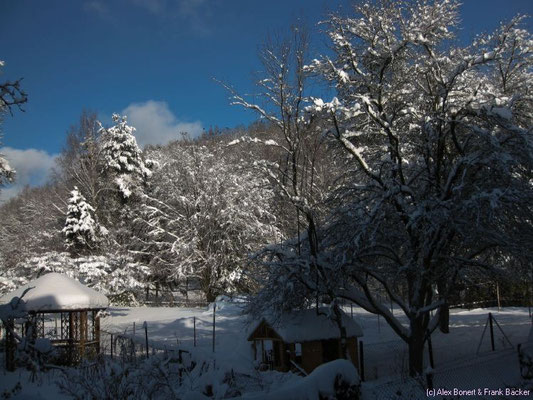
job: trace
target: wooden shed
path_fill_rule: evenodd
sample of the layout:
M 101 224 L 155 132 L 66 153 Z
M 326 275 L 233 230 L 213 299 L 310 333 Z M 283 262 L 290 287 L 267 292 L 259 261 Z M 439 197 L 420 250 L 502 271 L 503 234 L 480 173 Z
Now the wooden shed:
M 100 351 L 100 317 L 99 312 L 107 308 L 109 304 L 107 297 L 69 277 L 58 273 L 48 273 L 33 281 L 0 298 L 0 304 L 6 304 L 17 300 L 22 296 L 21 303 L 27 315 L 24 319 L 11 319 L 9 323 L 13 332 L 20 337 L 26 337 L 30 336 L 33 341 L 42 338 L 48 339 L 56 350 L 56 358 L 55 362 L 70 365 L 75 364 L 84 358 L 96 356 Z M 8 332 L 6 350 L 6 364 L 10 364 L 10 358 L 14 353 L 15 341 L 13 335 Z M 14 365 L 8 365 L 8 369 L 14 369 Z
M 308 374 L 321 364 L 337 359 L 342 358 L 339 326 L 327 316 L 329 311 L 327 308 L 320 308 L 318 314 L 316 309 L 301 310 L 285 314 L 276 319 L 265 317 L 255 324 L 248 338 L 252 343 L 255 360 L 260 361 L 263 368 L 269 368 L 284 372 L 286 371 L 303 369 Z M 342 322 L 346 330 L 348 354 L 354 365 L 358 368 L 358 338 L 363 335 L 362 330 L 358 323 L 342 312 Z

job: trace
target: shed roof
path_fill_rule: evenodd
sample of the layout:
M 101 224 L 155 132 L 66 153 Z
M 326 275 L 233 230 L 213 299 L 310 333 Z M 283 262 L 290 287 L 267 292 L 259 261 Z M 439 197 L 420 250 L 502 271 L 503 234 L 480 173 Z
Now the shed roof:
M 318 315 L 316 309 L 299 310 L 283 314 L 279 318 L 265 317 L 255 323 L 247 340 L 251 340 L 256 330 L 260 327 L 262 322 L 266 322 L 278 335 L 285 343 L 294 343 L 318 340 L 339 338 L 340 334 L 338 326 L 332 319 L 328 317 L 330 309 L 322 306 Z M 342 312 L 342 321 L 345 328 L 347 337 L 360 337 L 364 335 L 359 324 L 352 318 Z
M 0 298 L 0 304 L 4 304 L 8 303 L 15 297 L 20 297 L 26 289 L 31 288 L 22 299 L 25 304 L 26 311 L 51 311 L 85 309 L 99 309 L 108 307 L 109 301 L 106 296 L 92 289 L 85 286 L 78 281 L 62 274 L 56 273 L 48 273 L 29 283 L 24 285 Z

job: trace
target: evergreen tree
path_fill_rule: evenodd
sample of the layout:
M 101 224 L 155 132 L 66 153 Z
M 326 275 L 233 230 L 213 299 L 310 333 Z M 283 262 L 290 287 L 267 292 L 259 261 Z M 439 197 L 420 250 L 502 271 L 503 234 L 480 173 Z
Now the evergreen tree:
M 69 202 L 67 216 L 65 226 L 62 231 L 66 239 L 66 246 L 75 254 L 87 249 L 94 249 L 98 242 L 98 233 L 103 233 L 102 227 L 101 229 L 93 217 L 94 209 L 86 200 L 76 187 L 71 191 L 71 195 Z
M 142 153 L 133 134 L 136 131 L 134 127 L 127 125 L 125 116 L 120 116 L 117 114 L 113 114 L 113 119 L 115 125 L 109 129 L 101 128 L 103 140 L 103 148 L 102 152 L 104 160 L 104 170 L 114 176 L 114 180 L 123 199 L 128 199 L 137 185 L 142 182 L 152 174 L 142 158 Z

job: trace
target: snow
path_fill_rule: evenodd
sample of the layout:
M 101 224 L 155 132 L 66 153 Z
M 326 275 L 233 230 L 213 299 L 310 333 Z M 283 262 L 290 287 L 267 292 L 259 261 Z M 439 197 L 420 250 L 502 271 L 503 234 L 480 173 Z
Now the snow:
M 31 282 L 0 298 L 0 304 L 7 304 L 15 297 L 20 297 L 27 288 L 32 288 L 24 295 L 23 299 L 27 311 L 65 310 L 84 309 L 107 308 L 109 304 L 107 297 L 100 293 L 83 285 L 79 282 L 62 274 L 54 273 L 49 273 Z
M 145 343 L 143 324 L 146 323 L 150 345 L 163 349 L 183 349 L 196 352 L 209 359 L 216 355 L 217 365 L 230 365 L 234 367 L 235 372 L 249 373 L 254 367 L 253 355 L 251 345 L 247 340 L 248 324 L 247 317 L 242 313 L 243 303 L 219 302 L 216 307 L 215 316 L 216 331 L 215 338 L 215 353 L 212 352 L 213 307 L 204 308 L 170 308 L 166 307 L 108 308 L 109 316 L 101 320 L 101 326 L 104 331 L 125 334 L 132 337 L 140 343 Z M 194 347 L 194 323 L 196 323 L 196 347 Z M 135 336 L 132 330 L 135 322 Z
M 453 368 L 467 362 L 478 362 L 491 354 L 490 336 L 488 327 L 483 337 L 483 333 L 490 311 L 516 349 L 516 344 L 533 341 L 533 337 L 529 338 L 532 326 L 527 308 L 509 307 L 500 309 L 494 308 L 481 308 L 469 310 L 463 309 L 450 309 L 450 334 L 445 334 L 437 330 L 432 334 L 432 343 L 435 365 L 435 370 L 439 371 L 443 368 Z M 357 307 L 353 307 L 353 314 L 362 326 L 364 334 L 363 340 L 365 356 L 365 376 L 366 380 L 388 379 L 392 376 L 405 374 L 407 366 L 407 346 L 394 332 L 384 320 Z M 494 333 L 497 352 L 513 350 L 494 323 Z M 408 322 L 399 309 L 395 309 L 394 313 L 405 326 Z M 429 362 L 426 345 L 425 352 L 425 367 L 429 366 Z M 480 343 L 479 354 L 475 354 Z
M 204 357 L 215 357 L 217 365 L 224 365 L 242 374 L 258 374 L 254 369 L 253 354 L 247 338 L 254 325 L 249 325 L 240 305 L 226 301 L 217 303 L 216 314 L 216 351 L 212 353 L 212 306 L 207 309 L 183 308 L 111 308 L 109 317 L 105 318 L 102 323 L 106 330 L 131 334 L 133 322 L 137 324 L 136 339 L 142 344 L 144 332 L 140 328 L 145 320 L 147 324 L 150 342 L 161 348 L 178 348 L 190 350 Z M 487 386 L 503 385 L 502 379 L 506 379 L 509 384 L 517 379 L 517 372 L 509 366 L 518 366 L 516 351 L 508 346 L 504 347 L 503 337 L 499 330 L 495 332 L 496 352 L 490 351 L 490 336 L 486 331 L 478 356 L 476 352 L 489 312 L 491 312 L 513 344 L 524 343 L 530 340 L 533 344 L 533 335 L 528 339 L 532 327 L 527 308 L 504 308 L 500 311 L 496 309 L 453 309 L 450 313 L 450 333 L 446 335 L 437 330 L 432 336 L 435 365 L 435 381 L 448 385 L 469 380 Z M 353 315 L 362 330 L 365 356 L 365 381 L 362 385 L 364 400 L 389 399 L 401 388 L 403 394 L 414 393 L 415 398 L 420 392 L 420 384 L 407 384 L 405 380 L 407 347 L 384 321 L 358 307 L 352 307 Z M 284 374 L 270 371 L 260 373 L 261 378 L 270 382 L 261 388 L 250 388 L 244 399 L 314 399 L 297 394 L 311 386 L 316 388 L 317 383 L 292 374 Z M 193 317 L 196 317 L 197 347 L 193 347 Z M 507 371 L 499 380 L 494 374 L 503 369 Z M 399 309 L 393 312 L 406 325 L 407 319 L 401 318 Z M 312 324 L 308 331 L 316 330 L 320 324 Z M 346 308 L 346 317 L 350 317 L 350 308 Z M 428 366 L 427 349 L 424 356 Z
M 510 120 L 512 119 L 512 112 L 509 108 L 505 107 L 493 107 L 491 110 L 492 112 L 498 116 L 503 119 Z
M 341 375 L 341 380 L 351 385 L 359 384 L 357 372 L 351 363 L 345 360 L 337 360 L 317 368 L 307 377 L 273 371 L 256 372 L 250 343 L 246 341 L 248 332 L 247 316 L 242 313 L 242 302 L 233 302 L 221 297 L 217 300 L 216 314 L 216 348 L 212 353 L 212 328 L 213 306 L 206 308 L 109 308 L 109 316 L 102 319 L 102 330 L 129 335 L 137 342 L 145 343 L 143 323 L 146 322 L 150 345 L 157 348 L 176 348 L 189 350 L 200 365 L 205 361 L 211 372 L 194 378 L 194 385 L 181 387 L 180 398 L 192 399 L 223 398 L 227 385 L 222 378 L 227 371 L 233 371 L 240 380 L 241 398 L 246 400 L 271 399 L 291 400 L 306 399 L 331 398 L 335 380 Z M 529 350 L 533 347 L 533 331 L 527 308 L 505 308 L 500 311 L 496 309 L 451 310 L 450 321 L 450 334 L 434 333 L 432 337 L 435 356 L 434 381 L 437 386 L 450 388 L 472 385 L 483 387 L 516 387 L 519 377 L 516 349 L 503 346 L 500 333 L 496 332 L 496 352 L 491 351 L 487 332 L 479 355 L 475 354 L 488 313 L 491 312 L 513 344 L 531 342 L 523 347 Z M 366 381 L 361 384 L 362 400 L 418 399 L 425 395 L 420 382 L 405 380 L 394 367 L 397 358 L 401 358 L 402 352 L 397 344 L 402 343 L 383 320 L 379 322 L 376 316 L 354 307 L 352 312 L 364 334 Z M 13 388 L 17 382 L 21 382 L 22 388 L 14 398 L 43 399 L 64 399 L 52 381 L 61 379 L 54 370 L 41 375 L 40 382 L 30 382 L 30 374 L 24 370 L 15 373 L 4 373 L 0 377 L 0 393 Z M 212 385 L 214 397 L 206 397 L 202 392 L 207 384 Z M 197 347 L 193 346 L 193 321 L 196 317 Z M 134 321 L 136 325 L 135 336 L 132 329 Z M 216 370 L 211 366 L 216 360 Z M 379 376 L 376 380 L 375 368 Z
M 316 309 L 312 309 L 297 311 L 282 315 L 279 319 L 265 318 L 266 322 L 276 331 L 285 342 L 290 343 L 302 342 L 325 339 L 339 338 L 339 327 L 332 319 L 328 318 L 329 309 L 323 307 L 319 309 L 320 314 L 318 316 Z M 347 337 L 359 337 L 363 336 L 363 332 L 359 324 L 353 319 L 342 313 L 342 323 L 346 329 Z M 258 325 L 263 319 L 254 324 L 254 331 Z
M 61 393 L 56 381 L 61 375 L 56 371 L 51 371 L 37 379 L 33 375 L 32 371 L 20 369 L 14 372 L 6 372 L 5 369 L 0 371 L 0 394 L 5 396 L 6 399 L 10 398 L 20 400 L 66 400 L 71 398 Z
M 286 400 L 318 400 L 324 398 L 336 398 L 334 389 L 336 380 L 339 379 L 351 386 L 358 386 L 360 383 L 360 379 L 356 369 L 349 360 L 339 359 L 317 367 L 311 374 L 304 378 L 295 381 L 278 390 L 275 390 L 267 394 L 246 395 L 242 397 L 243 399 Z

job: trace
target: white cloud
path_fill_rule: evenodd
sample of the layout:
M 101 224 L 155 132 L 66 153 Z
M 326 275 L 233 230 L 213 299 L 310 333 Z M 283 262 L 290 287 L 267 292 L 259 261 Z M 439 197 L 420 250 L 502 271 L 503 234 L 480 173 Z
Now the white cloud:
M 207 1 L 205 0 L 129 0 L 131 4 L 146 10 L 155 15 L 162 16 L 170 14 L 176 11 L 179 17 L 187 17 L 198 14 L 200 11 L 199 9 L 206 5 Z
M 85 0 L 82 7 L 84 11 L 96 16 L 107 22 L 116 23 L 116 16 L 124 14 L 124 10 L 135 8 L 140 10 L 146 14 L 158 19 L 160 23 L 164 23 L 175 28 L 177 27 L 184 28 L 190 33 L 203 36 L 211 33 L 211 25 L 208 21 L 213 14 L 211 8 L 211 4 L 206 0 L 124 0 L 120 2 L 115 1 L 111 2 L 107 0 Z
M 104 2 L 96 0 L 92 0 L 94 1 L 90 1 L 83 3 L 83 9 L 88 12 L 96 14 L 99 17 L 105 20 L 112 20 L 110 11 L 108 7 Z
M 138 143 L 141 147 L 147 144 L 165 144 L 173 140 L 182 139 L 182 132 L 187 132 L 191 138 L 195 138 L 201 135 L 203 129 L 200 121 L 190 122 L 180 121 L 170 110 L 166 102 L 150 100 L 142 103 L 132 103 L 121 112 L 128 117 L 128 123 L 136 128 L 135 135 Z
M 166 9 L 167 5 L 165 0 L 130 0 L 132 4 L 145 9 L 153 14 L 158 15 L 160 15 L 166 11 Z
M 7 200 L 17 195 L 26 185 L 37 186 L 46 183 L 54 166 L 56 155 L 51 155 L 44 151 L 32 148 L 23 150 L 9 147 L 2 147 L 0 152 L 8 161 L 10 165 L 16 172 L 16 179 L 14 183 L 5 187 L 0 188 L 0 202 Z

